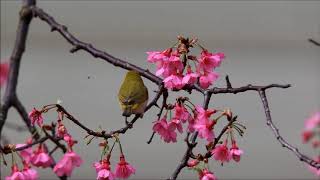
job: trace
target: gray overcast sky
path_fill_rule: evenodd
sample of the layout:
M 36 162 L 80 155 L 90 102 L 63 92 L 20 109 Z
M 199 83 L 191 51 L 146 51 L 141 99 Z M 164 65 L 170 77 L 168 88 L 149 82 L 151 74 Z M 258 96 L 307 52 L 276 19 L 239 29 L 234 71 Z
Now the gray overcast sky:
M 309 145 L 302 145 L 300 136 L 305 119 L 313 112 L 320 109 L 319 98 L 320 87 L 319 83 L 320 49 L 306 40 L 311 37 L 320 41 L 320 1 L 288 1 L 258 1 L 195 2 L 189 1 L 163 2 L 159 1 L 155 2 L 67 1 L 39 1 L 38 5 L 55 17 L 57 21 L 68 26 L 69 30 L 82 40 L 92 43 L 97 47 L 140 66 L 155 71 L 154 66 L 146 63 L 146 51 L 165 49 L 173 43 L 177 35 L 196 36 L 209 49 L 226 53 L 226 60 L 218 70 L 221 76 L 215 86 L 225 87 L 224 76 L 229 74 L 234 87 L 238 87 L 250 83 L 260 85 L 274 83 L 290 83 L 294 86 L 289 89 L 274 89 L 267 92 L 274 120 L 281 130 L 282 135 L 290 142 L 299 147 L 301 151 L 312 156 L 316 155 Z M 62 100 L 65 107 L 85 124 L 94 129 L 101 125 L 108 130 L 123 126 L 116 95 L 125 72 L 106 63 L 95 59 L 85 52 L 69 53 L 70 45 L 56 33 L 51 33 L 48 25 L 38 19 L 33 20 L 26 50 L 22 62 L 18 90 L 22 101 L 30 111 L 33 106 L 39 107 L 55 102 L 58 98 Z M 242 94 L 213 96 L 211 107 L 216 108 L 231 107 L 248 129 L 244 137 L 239 139 L 239 146 L 246 152 L 240 162 L 226 164 L 222 167 L 217 163 L 211 160 L 210 167 L 220 179 L 310 179 L 315 178 L 304 165 L 290 152 L 282 148 L 266 125 L 263 109 L 257 94 L 252 92 Z M 157 109 L 153 109 L 134 125 L 134 129 L 121 137 L 127 158 L 136 168 L 137 172 L 133 179 L 163 179 L 173 172 L 185 149 L 182 134 L 178 138 L 181 142 L 174 144 L 164 144 L 157 135 L 149 146 L 146 142 L 151 134 L 152 123 L 156 118 Z M 1 59 L 9 57 L 13 46 L 20 5 L 20 1 L 1 1 Z M 82 130 L 67 122 L 69 129 L 81 143 L 74 148 L 85 160 L 85 164 L 74 172 L 73 179 L 93 179 L 96 173 L 91 166 L 92 162 L 99 159 L 99 151 L 96 145 L 97 141 L 87 147 L 81 138 L 86 135 Z M 23 142 L 27 134 L 4 129 L 4 134 L 13 142 Z M 180 179 L 195 179 L 197 175 L 185 169 L 181 174 Z M 8 121 L 21 123 L 16 111 L 9 111 Z M 42 179 L 51 178 L 55 175 L 50 171 L 40 170 Z M 194 93 L 191 97 L 196 104 L 200 104 L 203 98 Z M 156 88 L 153 84 L 145 80 L 151 96 Z M 45 118 L 49 122 L 56 118 L 52 113 Z M 177 97 L 178 93 L 171 93 L 171 102 Z M 9 173 L 9 168 L 1 167 L 5 173 Z M 118 159 L 118 155 L 114 154 L 113 164 Z M 62 157 L 59 152 L 56 157 Z

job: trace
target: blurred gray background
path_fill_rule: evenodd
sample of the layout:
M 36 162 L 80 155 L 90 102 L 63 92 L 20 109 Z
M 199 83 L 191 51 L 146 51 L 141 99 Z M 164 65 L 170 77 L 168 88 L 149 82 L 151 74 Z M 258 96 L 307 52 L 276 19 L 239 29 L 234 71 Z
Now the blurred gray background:
M 301 143 L 301 134 L 305 119 L 320 108 L 319 97 L 319 85 L 320 49 L 307 41 L 308 37 L 320 41 L 320 1 L 314 1 L 255 1 L 196 2 L 188 1 L 164 2 L 158 1 L 154 2 L 70 1 L 39 1 L 38 5 L 55 17 L 58 22 L 65 24 L 76 37 L 129 62 L 149 69 L 154 72 L 154 65 L 146 63 L 146 51 L 166 49 L 174 42 L 177 35 L 197 37 L 203 45 L 212 51 L 223 51 L 227 58 L 219 69 L 222 78 L 214 85 L 221 87 L 225 87 L 224 76 L 228 74 L 234 87 L 252 84 L 263 85 L 274 83 L 289 83 L 293 86 L 288 89 L 272 89 L 267 91 L 273 119 L 284 137 L 290 142 L 312 157 L 318 155 L 310 146 Z M 58 33 L 51 33 L 48 25 L 38 19 L 33 19 L 26 49 L 21 66 L 18 89 L 19 96 L 28 110 L 61 100 L 64 107 L 84 124 L 93 129 L 97 129 L 99 125 L 108 130 L 119 128 L 124 125 L 116 96 L 123 77 L 126 71 L 122 70 L 80 51 L 74 54 L 69 53 L 70 46 Z M 256 92 L 248 92 L 236 95 L 219 95 L 213 96 L 210 107 L 215 108 L 231 107 L 247 127 L 244 138 L 238 138 L 239 144 L 245 153 L 239 163 L 227 163 L 222 167 L 216 161 L 211 161 L 210 166 L 219 179 L 311 179 L 316 178 L 309 171 L 304 163 L 300 162 L 292 152 L 282 148 L 266 125 L 262 105 Z M 179 142 L 174 144 L 165 144 L 157 135 L 151 145 L 145 144 L 152 132 L 152 123 L 156 118 L 157 109 L 153 108 L 140 120 L 134 125 L 134 129 L 121 136 L 127 160 L 137 168 L 136 175 L 131 179 L 165 179 L 171 174 L 185 151 L 184 135 L 178 135 Z M 1 1 L 1 59 L 9 58 L 12 50 L 17 26 L 20 1 Z M 87 147 L 82 139 L 85 135 L 84 131 L 66 121 L 67 128 L 80 142 L 75 148 L 85 161 L 81 168 L 77 168 L 73 174 L 72 179 L 95 179 L 95 172 L 90 164 L 99 159 L 100 153 L 96 140 Z M 15 143 L 22 143 L 29 134 L 6 129 L 2 133 Z M 13 108 L 9 113 L 7 121 L 21 124 L 21 119 Z M 196 179 L 198 175 L 184 168 L 179 179 Z M 40 169 L 41 179 L 56 177 L 52 171 Z M 202 97 L 195 92 L 191 97 L 196 104 L 202 103 Z M 155 85 L 145 80 L 150 92 L 150 97 L 154 96 Z M 56 115 L 50 112 L 45 118 L 46 122 L 56 121 Z M 170 93 L 171 101 L 183 93 Z M 113 165 L 118 159 L 118 153 L 113 153 Z M 10 167 L 1 167 L 4 173 L 8 175 Z M 55 154 L 57 158 L 61 157 L 61 152 Z

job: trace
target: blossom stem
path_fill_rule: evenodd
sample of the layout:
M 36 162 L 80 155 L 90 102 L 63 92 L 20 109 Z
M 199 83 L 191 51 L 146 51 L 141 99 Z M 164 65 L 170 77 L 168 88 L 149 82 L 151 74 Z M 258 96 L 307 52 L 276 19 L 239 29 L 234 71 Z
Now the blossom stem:
M 14 154 L 20 158 L 21 162 L 24 162 L 24 160 L 19 153 L 16 152 L 18 151 L 13 151 L 12 155 L 13 154 Z
M 190 112 L 193 112 L 193 108 L 189 105 L 187 104 L 183 104 L 186 106 L 192 111 Z
M 206 50 L 203 46 L 196 42 L 195 45 L 197 45 L 200 49 L 204 51 L 205 50 Z
M 112 151 L 113 151 L 116 141 L 114 141 L 112 146 L 107 156 L 108 157 L 108 161 L 110 159 Z M 101 161 L 103 158 L 103 152 L 101 155 Z
M 194 108 L 195 106 L 190 100 L 186 100 L 186 102 L 190 103 Z
M 119 141 L 117 141 L 119 145 L 121 155 L 123 155 L 123 152 L 121 143 L 119 139 L 117 140 Z
M 219 119 L 225 115 L 223 114 L 219 115 L 216 119 L 216 121 L 217 123 Z
M 16 161 L 14 153 L 11 153 L 12 165 L 16 164 Z

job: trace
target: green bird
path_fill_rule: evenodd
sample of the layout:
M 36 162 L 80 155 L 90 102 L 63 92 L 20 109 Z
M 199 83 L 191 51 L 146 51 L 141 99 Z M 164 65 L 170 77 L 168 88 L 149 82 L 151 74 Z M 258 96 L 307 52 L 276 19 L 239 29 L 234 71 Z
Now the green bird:
M 122 115 L 126 117 L 130 117 L 131 113 L 132 114 L 140 115 L 142 117 L 144 113 L 148 100 L 148 90 L 144 84 L 144 83 L 140 75 L 137 71 L 131 71 L 128 71 L 118 93 L 118 98 L 120 105 L 121 108 L 123 112 Z

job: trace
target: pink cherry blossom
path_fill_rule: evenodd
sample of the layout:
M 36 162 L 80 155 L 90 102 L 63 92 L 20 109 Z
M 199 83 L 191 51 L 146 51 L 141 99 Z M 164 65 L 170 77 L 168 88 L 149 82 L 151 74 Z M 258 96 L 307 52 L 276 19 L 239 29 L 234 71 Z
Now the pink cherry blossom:
M 196 110 L 197 113 L 195 121 L 193 125 L 193 129 L 198 132 L 199 137 L 202 138 L 209 140 L 207 141 L 212 141 L 214 137 L 213 126 L 214 128 L 215 122 L 216 121 L 209 120 L 209 118 L 212 114 L 216 112 L 215 110 L 204 110 L 202 107 L 198 106 L 197 105 Z
M 56 121 L 58 122 L 57 131 L 57 136 L 61 138 L 63 138 L 65 134 L 68 134 L 68 132 L 66 128 L 62 122 L 61 120 Z
M 217 180 L 217 179 L 212 172 L 211 172 L 207 169 L 202 169 L 204 170 L 200 171 L 199 176 L 199 180 Z
M 187 163 L 188 168 L 189 167 L 193 167 L 199 164 L 200 162 L 200 161 L 196 159 L 191 159 L 193 160 L 189 160 Z
M 176 119 L 180 120 L 184 123 L 190 118 L 190 114 L 186 108 L 185 108 L 183 104 L 177 103 L 176 102 L 174 109 L 175 114 L 174 115 L 174 119 Z
M 225 141 L 225 143 L 221 145 L 217 145 L 211 152 L 211 153 L 213 156 L 215 160 L 220 160 L 222 164 L 224 162 L 229 162 L 229 161 L 231 158 L 229 150 L 227 146 L 227 141 Z
M 37 180 L 39 178 L 38 173 L 35 169 L 31 168 L 30 164 L 24 161 L 23 164 L 24 164 L 24 168 L 22 172 L 26 178 L 26 179 L 31 180 Z
M 314 138 L 315 133 L 309 130 L 305 130 L 307 131 L 303 131 L 302 135 L 302 139 L 303 143 L 305 143 L 309 142 L 310 138 L 311 140 L 313 136 Z
M 72 172 L 75 167 L 80 167 L 83 161 L 82 161 L 81 157 L 74 152 L 72 151 L 68 151 L 70 152 L 65 153 L 63 157 L 54 167 L 53 171 L 59 176 L 64 176 L 62 175 L 71 176 Z
M 31 121 L 31 122 L 33 126 L 36 122 L 39 126 L 42 126 L 43 122 L 42 112 L 37 110 L 38 109 L 33 108 L 33 110 L 29 113 L 29 117 Z
M 151 63 L 153 63 L 166 60 L 171 56 L 172 49 L 170 48 L 168 49 L 167 49 L 161 52 L 159 51 L 153 51 L 147 52 L 148 56 L 147 61 Z
M 183 85 L 190 84 L 190 85 L 195 83 L 197 80 L 199 76 L 199 74 L 197 73 L 192 72 L 191 68 L 192 67 L 188 66 L 186 75 L 183 77 L 182 82 Z
M 103 161 L 93 163 L 93 167 L 95 168 L 97 175 L 97 180 L 112 180 L 114 179 L 114 175 L 110 170 L 110 164 L 109 160 L 105 159 L 101 160 Z
M 167 77 L 166 77 L 163 81 L 166 88 L 171 89 L 180 89 L 185 85 L 183 85 L 181 76 L 175 75 L 171 75 Z
M 237 144 L 234 142 L 233 141 L 232 148 L 230 150 L 230 155 L 233 159 L 234 161 L 239 162 L 242 154 L 243 154 L 243 151 L 242 150 L 238 148 Z
M 172 56 L 168 59 L 163 61 L 159 61 L 157 64 L 157 69 L 156 74 L 157 76 L 161 76 L 165 78 L 173 74 L 182 73 L 183 68 L 183 64 L 180 59 L 180 58 L 176 56 Z
M 132 175 L 130 174 L 134 174 L 136 170 L 135 169 L 135 168 L 130 165 L 130 164 L 126 162 L 124 155 L 121 155 L 120 158 L 120 162 L 117 164 L 115 174 L 116 177 L 126 179 Z
M 30 160 L 31 164 L 32 164 L 37 167 L 41 167 L 44 168 L 52 166 L 53 160 L 47 153 L 47 149 L 43 146 L 45 145 L 40 144 L 37 149 L 32 155 Z
M 9 71 L 9 63 L 7 62 L 3 63 L 1 63 L 0 66 L 0 87 L 2 87 L 6 82 L 8 77 Z
M 97 173 L 103 168 L 101 167 L 103 167 L 101 162 L 95 162 L 94 161 L 93 166 L 95 169 Z
M 31 147 L 24 149 L 20 151 L 19 150 L 20 155 L 23 159 L 24 161 L 29 162 L 30 162 L 31 157 L 33 153 L 33 151 Z M 14 147 L 18 148 L 26 146 L 28 144 L 16 144 L 16 146 Z
M 200 88 L 201 87 L 205 89 L 207 88 L 214 83 L 214 82 L 219 76 L 216 72 L 212 71 L 213 72 L 206 72 L 200 76 L 199 81 Z
M 176 125 L 172 123 L 167 123 L 166 117 L 164 117 L 160 120 L 155 122 L 154 126 L 153 127 L 153 131 L 158 133 L 163 140 L 168 143 L 172 142 L 176 142 L 177 141 L 176 139 L 177 135 L 175 131 L 176 127 Z
M 178 119 L 172 119 L 170 122 L 170 123 L 169 127 L 172 123 L 174 125 L 177 130 L 181 133 L 183 132 L 183 129 L 181 121 Z
M 308 165 L 309 170 L 313 173 L 318 177 L 320 177 L 320 169 L 318 169 L 312 166 Z M 320 162 L 320 156 L 316 159 L 313 159 L 317 162 Z
M 220 65 L 222 61 L 225 57 L 223 53 L 211 53 L 206 50 L 204 50 L 201 52 L 201 56 L 199 60 L 198 58 L 199 66 L 199 68 L 204 69 L 202 70 L 208 72 L 212 71 L 212 69 L 217 67 L 220 66 Z
M 7 176 L 6 175 L 5 180 L 28 180 L 28 179 L 23 172 L 21 172 L 16 164 L 15 163 L 12 167 L 12 169 L 11 176 Z
M 67 142 L 68 145 L 71 149 L 72 147 L 76 142 L 70 134 L 65 134 L 63 137 L 64 141 Z
M 194 125 L 193 126 L 194 130 L 196 130 L 197 131 L 200 138 L 206 139 L 211 142 L 212 141 L 214 137 L 213 126 L 215 125 L 215 121 L 210 121 L 207 119 L 197 119 Z
M 317 112 L 310 117 L 310 118 L 305 121 L 305 129 L 307 130 L 311 130 L 320 125 L 320 112 Z

